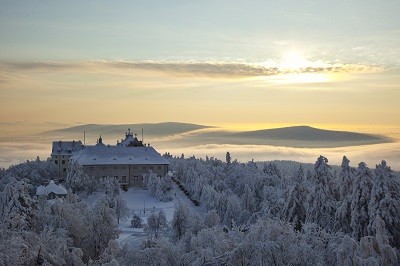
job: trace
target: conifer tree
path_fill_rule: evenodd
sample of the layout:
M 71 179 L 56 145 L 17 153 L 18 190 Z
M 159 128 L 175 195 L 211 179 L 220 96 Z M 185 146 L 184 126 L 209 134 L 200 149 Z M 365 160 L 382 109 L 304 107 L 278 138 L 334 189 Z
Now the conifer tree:
M 368 204 L 369 204 L 372 186 L 372 174 L 370 170 L 364 162 L 360 162 L 358 166 L 354 185 L 353 186 L 352 198 L 351 207 L 351 219 L 350 226 L 352 230 L 352 235 L 355 239 L 360 240 L 364 236 L 368 235 L 367 228 L 370 221 L 370 217 L 368 213 Z
M 380 165 L 376 165 L 375 176 L 371 192 L 371 198 L 369 204 L 368 213 L 370 217 L 374 217 L 379 216 L 385 223 L 392 241 L 390 242 L 397 247 L 400 247 L 400 189 L 396 180 L 396 178 L 393 174 L 391 169 L 386 165 L 386 161 L 382 161 Z M 371 220 L 368 228 L 370 233 L 372 232 L 373 225 Z
M 330 166 L 327 164 L 329 160 L 321 155 L 317 160 L 314 167 L 315 171 L 314 174 L 314 178 L 316 185 L 312 189 L 310 195 L 306 221 L 315 223 L 328 230 L 333 229 L 334 224 L 335 206 L 336 202 L 333 195 L 330 181 L 331 175 L 330 170 Z

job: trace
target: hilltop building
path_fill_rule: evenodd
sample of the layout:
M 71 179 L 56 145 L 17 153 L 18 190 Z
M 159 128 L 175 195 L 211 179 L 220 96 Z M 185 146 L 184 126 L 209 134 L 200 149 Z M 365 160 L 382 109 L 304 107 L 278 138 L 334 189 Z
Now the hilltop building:
M 118 140 L 116 145 L 108 145 L 104 144 L 101 135 L 95 146 L 83 146 L 81 141 L 57 141 L 53 142 L 52 155 L 51 153 L 52 160 L 57 167 L 57 178 L 60 180 L 65 179 L 67 173 L 68 163 L 70 159 L 76 160 L 83 168 L 84 172 L 90 176 L 99 177 L 113 177 L 119 180 L 122 187 L 141 186 L 144 174 L 148 174 L 150 170 L 158 176 L 164 176 L 168 173 L 169 162 L 162 157 L 154 148 L 149 145 L 143 144 L 142 140 L 138 140 L 137 135 L 131 133 L 129 129 L 120 143 Z

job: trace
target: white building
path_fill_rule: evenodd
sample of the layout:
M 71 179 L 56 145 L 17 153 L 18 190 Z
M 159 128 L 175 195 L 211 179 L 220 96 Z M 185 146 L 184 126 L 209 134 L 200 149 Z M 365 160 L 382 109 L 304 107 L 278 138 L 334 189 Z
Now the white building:
M 64 187 L 60 185 L 56 185 L 52 179 L 49 184 L 46 186 L 41 186 L 37 187 L 36 195 L 39 196 L 46 196 L 48 200 L 49 199 L 53 199 L 57 197 L 64 197 L 67 195 L 67 191 Z
M 53 142 L 52 157 L 54 164 L 58 166 L 58 178 L 62 180 L 66 177 L 66 173 L 68 165 L 68 160 L 71 158 L 76 160 L 83 168 L 84 172 L 90 176 L 100 177 L 113 177 L 119 180 L 122 187 L 141 186 L 144 174 L 148 174 L 150 170 L 158 176 L 163 176 L 168 172 L 169 162 L 160 155 L 154 148 L 144 144 L 134 136 L 129 130 L 125 135 L 125 139 L 123 139 L 115 145 L 105 145 L 100 137 L 97 144 L 93 146 L 85 146 L 80 142 L 72 141 L 62 142 L 64 141 Z

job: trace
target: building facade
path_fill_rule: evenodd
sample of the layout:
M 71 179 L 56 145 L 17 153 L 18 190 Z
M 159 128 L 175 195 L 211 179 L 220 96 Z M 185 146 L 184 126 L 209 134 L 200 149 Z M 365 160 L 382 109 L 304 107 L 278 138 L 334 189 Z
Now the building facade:
M 143 181 L 143 175 L 151 172 L 161 177 L 167 174 L 169 166 L 169 162 L 160 155 L 154 148 L 144 144 L 134 136 L 129 130 L 125 135 L 125 139 L 123 139 L 115 145 L 105 145 L 102 140 L 101 135 L 98 140 L 97 144 L 93 146 L 84 146 L 79 142 L 72 141 L 62 142 L 53 142 L 53 148 L 52 157 L 53 161 L 58 167 L 58 178 L 62 180 L 66 177 L 69 159 L 74 159 L 83 167 L 83 171 L 88 175 L 100 178 L 105 177 L 112 177 L 118 179 L 122 187 L 141 186 Z M 72 142 L 75 146 L 80 143 L 81 148 L 70 149 Z
M 52 146 L 52 151 L 51 155 L 52 161 L 55 165 L 57 169 L 57 174 L 56 179 L 61 180 L 65 179 L 67 172 L 69 159 L 75 154 L 80 151 L 84 148 L 81 141 L 63 141 L 59 140 L 61 141 L 53 141 Z

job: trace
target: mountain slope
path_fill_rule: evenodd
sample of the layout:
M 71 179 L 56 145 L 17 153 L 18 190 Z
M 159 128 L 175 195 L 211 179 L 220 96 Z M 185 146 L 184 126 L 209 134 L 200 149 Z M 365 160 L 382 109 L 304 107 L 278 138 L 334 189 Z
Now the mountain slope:
M 205 144 L 221 144 L 244 145 L 261 145 L 280 146 L 302 148 L 327 148 L 362 145 L 384 143 L 390 142 L 392 140 L 383 136 L 351 132 L 341 131 L 326 130 L 314 128 L 307 126 L 295 126 L 293 127 L 270 129 L 242 132 L 212 131 L 201 131 L 189 137 L 179 140 L 187 143 L 192 142 L 198 145 Z
M 80 133 L 87 132 L 96 134 L 111 135 L 122 135 L 130 129 L 131 131 L 140 135 L 143 128 L 145 135 L 160 136 L 166 136 L 175 134 L 179 134 L 200 129 L 211 128 L 208 126 L 186 123 L 166 122 L 164 123 L 154 123 L 130 124 L 112 125 L 90 124 L 83 125 L 62 129 L 50 131 L 46 133 Z
M 292 127 L 278 128 L 237 133 L 231 134 L 230 137 L 238 137 L 260 139 L 278 139 L 287 140 L 310 141 L 333 141 L 331 142 L 340 141 L 381 141 L 384 139 L 382 137 L 373 135 L 351 132 L 327 130 L 319 129 L 308 126 L 294 126 Z

